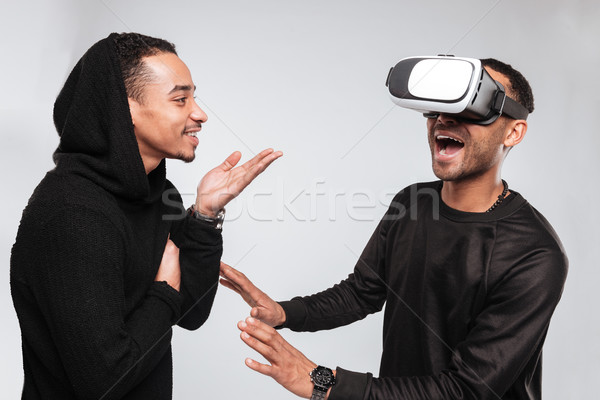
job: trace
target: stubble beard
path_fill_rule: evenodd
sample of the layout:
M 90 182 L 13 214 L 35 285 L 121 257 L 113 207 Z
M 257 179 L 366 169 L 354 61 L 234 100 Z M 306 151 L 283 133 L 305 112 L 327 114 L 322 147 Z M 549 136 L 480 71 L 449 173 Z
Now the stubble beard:
M 466 141 L 462 151 L 464 152 L 462 158 L 458 164 L 445 167 L 446 163 L 436 162 L 434 158 L 436 149 L 434 136 L 435 128 L 430 136 L 430 147 L 432 159 L 432 168 L 433 172 L 437 178 L 443 181 L 461 181 L 473 179 L 483 175 L 493 167 L 498 161 L 494 149 L 494 139 L 490 138 L 483 142 L 474 142 L 470 140 Z
M 178 153 L 174 158 L 175 158 L 182 161 L 186 163 L 191 163 L 195 158 L 195 150 L 190 156 L 186 155 L 182 152 Z
M 185 155 L 182 151 L 176 154 L 175 158 L 182 161 L 186 163 L 190 163 L 194 160 L 196 155 L 195 152 L 196 148 L 194 148 L 191 155 L 189 156 Z M 198 123 L 192 126 L 186 126 L 182 132 L 182 134 L 181 132 L 182 137 L 186 136 L 186 132 L 192 130 L 190 129 L 198 128 L 202 128 L 202 123 Z

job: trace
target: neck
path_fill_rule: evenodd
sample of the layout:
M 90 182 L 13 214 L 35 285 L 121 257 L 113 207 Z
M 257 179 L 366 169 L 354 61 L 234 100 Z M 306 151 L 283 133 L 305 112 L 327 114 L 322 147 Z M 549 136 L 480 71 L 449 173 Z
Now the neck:
M 504 188 L 499 171 L 489 176 L 481 176 L 476 178 L 453 181 L 444 181 L 441 193 L 442 200 L 450 207 L 460 211 L 471 212 L 486 212 L 498 199 Z
M 158 159 L 150 157 L 144 157 L 142 154 L 142 160 L 144 167 L 146 175 L 150 174 L 152 171 L 156 169 L 162 160 L 163 159 Z

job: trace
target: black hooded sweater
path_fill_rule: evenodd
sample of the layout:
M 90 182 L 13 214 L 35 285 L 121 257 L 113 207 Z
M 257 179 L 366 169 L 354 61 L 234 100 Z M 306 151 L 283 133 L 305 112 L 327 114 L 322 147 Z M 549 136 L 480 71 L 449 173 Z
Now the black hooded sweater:
M 221 233 L 210 226 L 186 215 L 179 193 L 166 178 L 165 161 L 147 176 L 135 137 L 116 49 L 111 35 L 92 46 L 73 69 L 55 103 L 54 120 L 61 140 L 54 156 L 56 167 L 46 175 L 34 192 L 24 212 L 12 252 L 10 279 L 13 300 L 21 328 L 24 371 L 23 399 L 170 399 L 172 395 L 171 327 L 175 323 L 187 329 L 198 329 L 207 318 L 216 292 L 222 246 Z M 164 282 L 154 282 L 168 236 L 180 247 L 181 288 L 179 293 Z

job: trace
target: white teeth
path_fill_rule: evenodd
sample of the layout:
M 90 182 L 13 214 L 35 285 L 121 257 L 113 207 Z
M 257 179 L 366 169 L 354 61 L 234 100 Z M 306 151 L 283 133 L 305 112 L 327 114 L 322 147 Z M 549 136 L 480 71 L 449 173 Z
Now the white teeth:
M 197 132 L 188 132 L 184 134 L 188 135 L 186 136 L 197 137 Z
M 448 139 L 453 140 L 459 143 L 463 144 L 463 142 L 457 139 L 451 137 L 440 135 L 435 138 L 437 139 Z

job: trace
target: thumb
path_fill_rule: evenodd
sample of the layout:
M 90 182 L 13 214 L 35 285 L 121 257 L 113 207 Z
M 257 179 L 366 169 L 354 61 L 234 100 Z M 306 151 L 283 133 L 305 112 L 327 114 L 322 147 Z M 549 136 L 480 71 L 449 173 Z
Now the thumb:
M 242 155 L 239 151 L 236 151 L 230 155 L 220 166 L 224 171 L 228 171 L 232 169 L 240 160 Z

